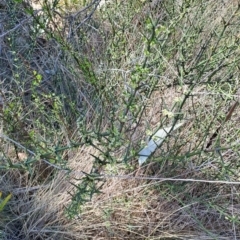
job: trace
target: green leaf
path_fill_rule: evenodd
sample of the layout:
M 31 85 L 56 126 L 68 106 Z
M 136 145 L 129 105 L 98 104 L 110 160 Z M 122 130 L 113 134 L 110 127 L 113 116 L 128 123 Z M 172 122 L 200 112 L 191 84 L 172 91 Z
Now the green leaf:
M 12 194 L 9 194 L 5 199 L 0 202 L 0 213 L 4 208 L 5 206 L 11 198 L 12 196 Z M 1 198 L 2 194 L 0 191 L 0 196 Z

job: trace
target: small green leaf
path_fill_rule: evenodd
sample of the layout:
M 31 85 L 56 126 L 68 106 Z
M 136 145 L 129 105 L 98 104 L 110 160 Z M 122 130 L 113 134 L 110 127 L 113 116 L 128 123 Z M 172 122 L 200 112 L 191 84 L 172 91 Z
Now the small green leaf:
M 9 194 L 5 199 L 1 201 L 0 199 L 0 213 L 4 208 L 5 206 L 11 198 L 12 196 L 12 194 Z M 0 193 L 0 198 L 2 195 L 2 193 Z

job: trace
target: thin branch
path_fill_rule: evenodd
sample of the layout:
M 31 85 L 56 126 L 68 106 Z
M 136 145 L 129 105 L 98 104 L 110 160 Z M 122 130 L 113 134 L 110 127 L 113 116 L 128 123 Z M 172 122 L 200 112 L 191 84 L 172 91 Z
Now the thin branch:
M 100 3 L 101 0 L 95 0 L 93 1 L 88 5 L 84 8 L 79 11 L 72 16 L 74 18 L 78 16 L 80 14 L 88 9 L 92 6 L 96 4 L 96 6 L 94 10 L 95 10 Z
M 238 181 L 230 181 L 212 180 L 195 179 L 191 179 L 185 178 L 187 179 L 179 178 L 169 178 L 151 177 L 150 176 L 144 177 L 139 177 L 124 175 L 101 175 L 97 178 L 112 178 L 125 179 L 129 179 L 146 180 L 157 180 L 161 182 L 169 181 L 192 182 L 200 182 L 205 183 L 222 184 L 229 184 L 240 185 L 240 182 Z
M 240 185 L 240 182 L 238 181 L 231 181 L 213 180 L 196 179 L 188 178 L 168 178 L 154 177 L 148 176 L 142 177 L 127 175 L 117 175 L 99 174 L 101 175 L 95 174 L 97 175 L 92 175 L 93 179 L 95 177 L 98 179 L 107 179 L 116 178 L 122 180 L 155 180 L 161 182 L 171 181 L 178 182 L 199 182 L 203 183 L 220 184 L 227 184 Z M 73 171 L 70 173 L 74 173 L 78 175 L 78 177 L 83 177 L 86 175 L 81 171 Z
M 84 24 L 86 23 L 84 22 L 86 22 L 91 19 L 91 18 L 95 12 L 99 4 L 98 0 L 94 1 L 93 1 L 92 5 L 94 5 L 96 3 L 95 7 L 93 9 L 90 13 L 91 14 L 88 14 L 84 20 L 82 20 L 80 24 L 76 27 L 75 31 L 79 28 Z
M 25 150 L 26 151 L 30 154 L 34 156 L 36 156 L 36 154 L 19 143 L 14 140 L 3 134 L 0 134 L 0 138 L 4 138 L 3 139 L 13 143 L 14 144 L 20 148 Z
M 30 154 L 36 157 L 37 155 L 32 151 L 28 149 L 21 144 L 12 139 L 7 136 L 3 134 L 0 134 L 0 138 L 2 138 L 7 141 L 11 142 L 20 148 L 26 151 Z M 56 165 L 51 163 L 45 159 L 40 159 L 49 165 L 57 169 L 62 170 L 69 171 L 65 169 L 63 169 L 60 167 Z

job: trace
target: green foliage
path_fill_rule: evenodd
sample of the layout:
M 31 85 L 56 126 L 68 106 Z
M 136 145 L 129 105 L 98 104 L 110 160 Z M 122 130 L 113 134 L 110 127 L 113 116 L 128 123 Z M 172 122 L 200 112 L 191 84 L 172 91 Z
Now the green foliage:
M 172 116 L 175 123 L 180 119 L 188 117 L 185 109 L 196 88 L 203 87 L 209 90 L 216 86 L 221 93 L 226 89 L 229 93 L 229 101 L 236 88 L 232 89 L 236 82 L 232 76 L 236 73 L 239 59 L 228 61 L 236 51 L 238 45 L 237 41 L 229 42 L 230 21 L 239 21 L 233 17 L 237 15 L 238 9 L 226 20 L 218 22 L 217 19 L 213 29 L 208 29 L 209 6 L 201 1 L 186 1 L 180 5 L 173 1 L 163 1 L 158 11 L 161 11 L 162 17 L 150 11 L 148 4 L 138 1 L 119 3 L 112 1 L 106 9 L 101 9 L 101 15 L 104 21 L 109 21 L 111 32 L 108 41 L 106 52 L 101 56 L 105 66 L 93 74 L 94 66 L 90 66 L 88 62 L 84 60 L 79 66 L 83 72 L 86 80 L 96 88 L 95 97 L 98 102 L 98 108 L 94 118 L 94 125 L 87 131 L 80 127 L 79 132 L 86 139 L 86 143 L 99 150 L 101 156 L 95 156 L 94 168 L 98 169 L 109 164 L 116 164 L 124 162 L 128 164 L 136 158 L 136 152 L 132 151 L 137 145 L 132 141 L 131 136 L 139 131 L 148 103 L 154 93 L 174 86 L 182 88 L 188 86 L 187 90 L 173 107 L 170 112 L 177 112 Z M 213 123 L 211 118 L 209 123 L 203 131 L 196 145 L 182 155 L 178 153 L 187 142 L 179 146 L 176 138 L 173 145 L 166 141 L 159 158 L 154 159 L 161 162 L 162 167 L 171 164 L 172 168 L 167 170 L 166 175 L 171 176 L 176 174 L 176 169 L 180 166 L 186 166 L 195 156 L 199 165 L 205 163 L 205 157 L 213 156 L 214 151 L 204 156 L 204 147 L 209 129 L 213 127 Z M 218 175 L 217 179 L 224 179 L 229 172 L 230 166 L 224 166 L 219 162 L 223 175 Z M 77 188 L 77 196 L 82 195 L 87 178 L 83 178 L 82 182 Z M 170 121 L 166 118 L 162 118 L 160 125 L 164 125 Z M 217 114 L 223 103 L 218 106 L 217 101 L 214 110 Z M 85 200 L 74 201 L 74 207 L 78 202 L 80 207 Z M 164 73 L 170 74 L 167 81 L 162 77 Z M 89 182 L 90 186 L 95 182 L 95 189 L 98 184 L 98 180 Z M 202 119 L 196 118 L 197 126 Z M 75 212 L 79 208 L 73 207 Z M 134 130 L 129 130 L 135 125 Z M 104 128 L 108 129 L 102 132 Z
M 12 194 L 7 195 L 4 199 L 1 199 L 2 197 L 2 192 L 0 192 L 0 212 L 1 212 L 5 209 L 4 208 L 10 199 L 11 199 L 12 195 Z
M 1 153 L 4 160 L 1 164 L 0 168 L 5 170 L 18 169 L 29 172 L 33 176 L 34 165 L 42 159 L 57 169 L 67 168 L 66 152 L 81 146 L 89 146 L 99 153 L 91 155 L 94 159 L 91 171 L 83 174 L 82 179 L 75 179 L 71 202 L 66 209 L 67 215 L 71 218 L 83 211 L 85 206 L 96 194 L 100 194 L 106 180 L 104 176 L 107 170 L 116 174 L 123 168 L 127 172 L 135 168 L 139 150 L 145 145 L 143 139 L 147 131 L 150 139 L 156 131 L 169 124 L 173 126 L 183 119 L 190 125 L 183 133 L 169 134 L 160 146 L 160 151 L 150 159 L 158 164 L 159 172 L 166 177 L 173 177 L 183 174 L 194 177 L 197 170 L 200 177 L 216 180 L 238 179 L 239 164 L 237 163 L 239 146 L 236 142 L 239 132 L 230 121 L 228 107 L 234 101 L 239 88 L 239 36 L 237 27 L 239 23 L 239 6 L 228 10 L 221 18 L 212 14 L 220 10 L 217 3 L 200 0 L 178 1 L 173 0 L 153 1 L 108 1 L 104 7 L 96 8 L 97 2 L 89 5 L 90 1 L 42 1 L 40 11 L 36 11 L 29 5 L 17 0 L 8 1 L 9 21 L 5 27 L 9 29 L 14 29 L 16 22 L 24 24 L 23 15 L 32 17 L 22 29 L 10 30 L 4 42 L 8 51 L 5 57 L 8 61 L 1 60 L 5 82 L 1 83 L 2 95 L 6 100 L 1 115 L 4 133 L 11 149 L 2 148 Z M 162 187 L 171 194 L 176 195 L 184 191 L 185 184 L 168 183 Z M 230 223 L 239 224 L 235 215 L 230 216 L 214 203 L 208 207 L 221 213 Z M 21 151 L 27 152 L 27 159 L 21 160 L 18 156 Z M 225 160 L 226 150 L 233 151 L 235 155 Z M 3 209 L 10 197 L 6 197 L 2 202 Z M 171 93 L 171 99 L 164 98 L 167 92 Z M 81 13 L 77 8 L 88 5 Z M 196 197 L 196 201 L 207 202 L 202 198 Z M 189 201 L 191 196 L 187 194 L 183 197 Z M 204 228 L 196 216 L 192 217 Z M 200 102 L 202 92 L 205 100 Z M 188 204 L 183 201 L 179 200 L 179 204 Z M 211 198 L 210 194 L 203 197 Z

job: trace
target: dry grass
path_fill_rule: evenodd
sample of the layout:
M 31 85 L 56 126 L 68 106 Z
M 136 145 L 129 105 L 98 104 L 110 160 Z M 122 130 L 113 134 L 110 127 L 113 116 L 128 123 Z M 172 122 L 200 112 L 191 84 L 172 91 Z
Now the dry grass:
M 148 183 L 144 180 L 130 179 L 126 180 L 116 179 L 108 180 L 105 186 L 102 190 L 102 194 L 93 198 L 92 202 L 84 206 L 83 212 L 79 215 L 79 219 L 73 220 L 66 219 L 64 213 L 64 208 L 70 200 L 68 192 L 71 188 L 65 174 L 57 174 L 51 184 L 42 182 L 41 186 L 37 186 L 30 180 L 24 179 L 22 173 L 15 172 L 9 173 L 0 180 L 4 185 L 3 192 L 11 191 L 14 196 L 8 207 L 8 214 L 3 215 L 8 217 L 1 223 L 5 223 L 2 227 L 4 239 L 118 239 L 197 239 L 232 239 L 239 234 L 237 228 L 233 233 L 230 217 L 239 213 L 238 205 L 228 200 L 237 198 L 237 189 L 232 186 L 232 195 L 227 194 L 229 187 L 220 186 L 216 184 L 212 186 L 206 183 L 196 184 L 187 183 L 187 184 L 176 183 L 181 191 L 177 193 L 161 181 L 152 181 Z M 213 191 L 219 191 L 218 196 L 209 198 L 207 197 Z M 9 179 L 18 179 L 17 182 L 9 182 Z M 224 205 L 224 216 L 220 211 Z M 215 206 L 216 209 L 210 208 L 211 204 Z
M 4 22 L 0 34 L 14 27 L 17 21 L 21 23 L 16 30 L 1 39 L 0 59 L 1 73 L 1 126 L 2 132 L 23 146 L 20 150 L 13 141 L 1 140 L 1 155 L 0 190 L 6 196 L 9 192 L 13 195 L 0 216 L 0 239 L 160 239 L 238 239 L 240 235 L 240 226 L 239 185 L 219 183 L 221 180 L 239 182 L 239 133 L 237 126 L 239 119 L 237 106 L 230 118 L 226 121 L 230 108 L 238 100 L 239 78 L 238 68 L 227 59 L 225 63 L 230 63 L 231 79 L 225 69 L 220 69 L 210 82 L 205 84 L 209 76 L 219 67 L 210 61 L 208 71 L 202 75 L 197 84 L 191 84 L 192 78 L 198 77 L 198 68 L 191 70 L 189 75 L 179 76 L 178 61 L 184 53 L 180 48 L 167 49 L 160 65 L 148 68 L 152 71 L 142 74 L 146 88 L 140 88 L 136 95 L 136 106 L 145 106 L 140 119 L 134 119 L 134 111 L 129 111 L 126 115 L 128 121 L 124 126 L 124 139 L 121 146 L 112 149 L 108 146 L 114 143 L 101 141 L 96 133 L 99 117 L 102 113 L 101 131 L 105 133 L 125 110 L 125 102 L 130 91 L 135 89 L 131 79 L 135 66 L 144 64 L 146 45 L 143 40 L 148 16 L 157 17 L 164 23 L 171 9 L 165 1 L 168 12 L 163 10 L 158 1 L 153 1 L 152 5 L 139 1 L 125 2 L 118 6 L 118 14 L 112 15 L 112 23 L 100 10 L 93 19 L 68 38 L 68 33 L 82 22 L 81 16 L 72 22 L 67 21 L 60 24 L 62 31 L 51 38 L 49 34 L 31 35 L 30 26 L 35 22 L 22 13 L 25 6 L 10 8 L 9 2 L 1 1 L 0 15 Z M 188 40 L 185 30 L 190 22 L 196 29 L 204 25 L 203 30 L 197 35 L 194 44 L 188 42 L 190 54 L 185 56 L 187 71 L 197 64 L 203 64 L 197 57 L 204 44 L 208 42 L 209 50 L 203 57 L 218 62 L 226 58 L 219 53 L 211 55 L 223 25 L 223 21 L 232 21 L 226 36 L 233 34 L 233 39 L 221 38 L 218 46 L 223 49 L 238 38 L 238 31 L 234 24 L 238 24 L 237 1 L 205 1 L 206 9 L 197 22 L 195 13 L 199 10 L 198 0 L 193 2 L 182 21 L 175 17 L 177 31 L 168 38 L 170 44 L 184 43 Z M 187 122 L 175 135 L 171 134 L 146 165 L 140 167 L 136 167 L 137 155 L 127 164 L 108 164 L 96 170 L 105 181 L 100 194 L 94 195 L 92 199 L 84 205 L 74 219 L 67 218 L 65 210 L 71 202 L 71 195 L 78 191 L 71 183 L 79 184 L 85 176 L 82 172 L 91 173 L 97 156 L 102 158 L 104 147 L 110 149 L 111 156 L 121 160 L 126 152 L 126 147 L 131 141 L 131 148 L 137 151 L 142 147 L 141 140 L 145 140 L 146 131 L 169 125 L 175 120 L 171 113 Z M 95 82 L 77 62 L 84 54 L 88 56 L 99 82 Z M 165 181 L 161 178 L 201 179 L 207 182 L 179 181 Z M 121 32 L 126 42 L 122 41 L 119 35 L 112 30 L 121 29 L 119 19 L 123 21 L 125 32 Z M 239 52 L 237 47 L 230 56 L 237 65 Z M 147 90 L 153 78 L 158 80 L 153 92 Z M 95 137 L 93 144 L 85 144 L 85 137 Z M 45 28 L 58 31 L 58 27 L 52 23 Z M 84 117 L 85 132 L 78 129 Z M 162 54 L 156 44 L 154 57 Z M 187 93 L 190 93 L 182 108 L 179 107 Z M 36 153 L 36 158 L 28 154 L 25 148 Z M 176 1 L 176 9 L 181 10 L 181 1 Z M 109 7 L 109 14 L 114 14 L 117 9 Z M 38 74 L 43 78 L 39 83 L 35 82 Z M 138 11 L 128 12 L 130 6 Z M 87 66 L 87 61 L 82 61 L 80 65 Z M 108 117 L 113 110 L 115 118 Z M 72 143 L 78 143 L 77 147 L 72 148 Z M 119 4 L 112 1 L 109 6 Z M 59 14 L 54 21 L 60 21 Z M 216 180 L 212 184 L 206 180 Z M 97 25 L 100 17 L 102 24 Z M 54 167 L 59 165 L 63 170 Z M 213 137 L 217 129 L 217 136 Z M 67 147 L 60 151 L 62 146 Z

